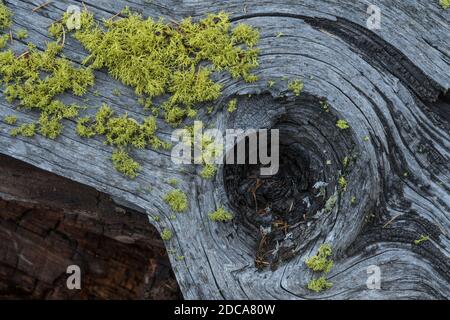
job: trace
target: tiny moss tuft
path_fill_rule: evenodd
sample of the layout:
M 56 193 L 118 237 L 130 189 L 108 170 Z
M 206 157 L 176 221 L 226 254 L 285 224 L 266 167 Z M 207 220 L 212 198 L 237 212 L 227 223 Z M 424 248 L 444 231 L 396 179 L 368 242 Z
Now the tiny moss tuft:
M 173 234 L 172 233 L 169 229 L 165 228 L 161 233 L 161 237 L 163 241 L 168 241 L 172 238 Z
M 230 113 L 234 112 L 237 108 L 237 99 L 233 99 L 229 101 L 227 105 L 227 111 Z
M 210 220 L 212 221 L 221 222 L 227 222 L 232 220 L 233 219 L 233 215 L 222 207 L 219 208 L 213 212 L 208 215 Z
M 211 179 L 215 176 L 217 171 L 217 167 L 215 165 L 211 164 L 205 164 L 203 168 L 201 172 L 200 171 L 200 176 L 205 179 Z
M 336 125 L 339 129 L 344 130 L 350 128 L 350 127 L 346 121 L 342 119 L 341 119 L 337 121 Z
M 107 68 L 111 76 L 134 88 L 137 95 L 149 101 L 158 96 L 169 96 L 161 106 L 165 113 L 165 120 L 173 126 L 179 125 L 186 116 L 194 117 L 193 105 L 215 100 L 221 95 L 222 86 L 211 79 L 211 74 L 216 71 L 228 71 L 234 79 L 242 78 L 247 82 L 254 82 L 258 78 L 250 72 L 258 66 L 258 58 L 259 50 L 254 47 L 260 39 L 258 30 L 248 25 L 240 24 L 233 28 L 226 13 L 209 14 L 206 18 L 194 23 L 190 17 L 175 25 L 150 18 L 144 18 L 139 14 L 127 10 L 125 18 L 105 21 L 103 26 L 96 22 L 92 14 L 86 11 L 81 13 L 82 27 L 75 32 L 75 38 L 91 53 L 84 63 L 95 69 Z M 60 25 L 53 25 L 50 33 L 60 36 Z M 210 62 L 207 66 L 200 66 L 200 62 Z
M 308 289 L 317 293 L 330 289 L 333 285 L 330 281 L 326 280 L 327 279 L 323 276 L 321 277 L 316 279 L 312 279 L 308 284 Z
M 175 187 L 178 185 L 179 181 L 177 180 L 178 179 L 172 178 L 168 180 L 167 183 L 172 186 Z
M 185 212 L 188 208 L 188 200 L 186 195 L 182 190 L 178 189 L 171 191 L 166 194 L 163 200 L 170 206 L 173 211 L 178 212 Z
M 348 183 L 344 176 L 340 176 L 338 180 L 338 183 L 340 187 L 343 191 L 347 191 Z
M 315 272 L 322 272 L 322 276 L 316 279 L 312 279 L 308 284 L 308 289 L 316 292 L 320 292 L 328 289 L 332 287 L 332 283 L 326 280 L 325 275 L 329 273 L 334 263 L 330 258 L 332 255 L 332 247 L 328 244 L 322 244 L 319 248 L 317 254 L 309 258 L 305 262 L 308 267 Z
M 17 117 L 13 115 L 8 115 L 10 116 L 5 116 L 4 118 L 4 122 L 8 124 L 9 125 L 15 125 L 17 122 Z

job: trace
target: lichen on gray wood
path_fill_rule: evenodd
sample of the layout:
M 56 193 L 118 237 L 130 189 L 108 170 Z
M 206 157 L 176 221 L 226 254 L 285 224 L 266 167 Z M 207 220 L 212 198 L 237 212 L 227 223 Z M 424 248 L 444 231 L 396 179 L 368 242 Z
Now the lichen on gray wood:
M 244 1 L 121 1 L 97 0 L 83 2 L 99 18 L 113 16 L 127 5 L 147 16 L 175 19 L 192 16 L 196 19 L 209 12 L 227 11 L 232 13 L 232 21 L 248 23 L 260 29 L 260 67 L 255 71 L 261 78 L 257 83 L 248 84 L 223 76 L 218 79 L 224 88 L 221 103 L 229 97 L 238 97 L 238 110 L 231 114 L 224 111 L 202 116 L 202 120 L 221 128 L 284 128 L 293 143 L 303 144 L 312 160 L 309 168 L 320 173 L 327 185 L 327 195 L 331 196 L 337 184 L 337 173 L 341 168 L 340 161 L 352 151 L 358 155 L 347 176 L 348 190 L 341 194 L 332 212 L 315 217 L 310 225 L 298 233 L 298 255 L 274 269 L 257 270 L 254 265 L 257 231 L 242 224 L 239 215 L 233 223 L 219 224 L 208 220 L 208 214 L 221 206 L 230 207 L 222 169 L 213 181 L 202 180 L 196 167 L 176 165 L 170 160 L 170 151 L 137 150 L 134 154 L 144 168 L 138 178 L 130 180 L 117 173 L 110 164 L 111 148 L 98 139 L 85 140 L 75 135 L 75 122 L 65 121 L 63 134 L 54 141 L 38 136 L 32 138 L 10 137 L 8 124 L 0 123 L 0 152 L 109 194 L 120 203 L 159 219 L 150 221 L 161 231 L 168 227 L 174 235 L 167 245 L 173 252 L 171 262 L 185 298 L 221 299 L 396 298 L 450 298 L 450 173 L 449 169 L 450 137 L 449 89 L 450 85 L 450 11 L 444 11 L 436 1 L 420 0 L 401 2 L 373 0 L 382 13 L 381 30 L 366 29 L 367 3 L 353 0 L 327 1 Z M 41 49 L 49 39 L 46 28 L 59 18 L 70 4 L 81 5 L 81 1 L 57 1 L 32 14 L 39 1 L 4 1 L 14 12 L 13 30 L 27 28 L 30 40 Z M 141 119 L 144 114 L 132 89 L 112 80 L 105 71 L 96 73 L 96 84 L 88 94 L 89 105 L 98 106 L 104 101 L 117 110 Z M 324 242 L 332 243 L 334 264 L 329 276 L 334 286 L 318 295 L 305 288 L 313 275 L 304 262 Z M 175 177 L 190 200 L 189 210 L 171 219 L 172 213 L 162 197 L 173 188 L 166 181 Z M 21 119 L 37 120 L 38 114 L 17 109 L 0 97 L 0 119 L 13 113 Z M 366 285 L 367 269 L 372 264 L 381 268 L 381 290 L 369 290 Z M 76 41 L 68 38 L 64 51 L 71 60 L 80 63 L 87 54 Z M 298 99 L 288 91 L 285 79 L 302 79 L 305 85 L 304 92 Z M 160 120 L 158 135 L 169 141 L 172 129 Z M 336 119 L 345 119 L 352 129 L 343 131 L 335 127 Z M 15 39 L 12 47 L 19 52 L 25 47 L 23 42 Z M 423 233 L 431 239 L 419 245 L 413 244 Z M 329 101 L 330 113 L 324 112 L 319 101 Z M 111 94 L 115 88 L 120 88 L 122 95 L 118 97 Z M 354 195 L 358 202 L 352 206 L 350 199 Z M 268 89 L 267 81 L 277 81 Z M 92 94 L 97 89 L 101 96 Z

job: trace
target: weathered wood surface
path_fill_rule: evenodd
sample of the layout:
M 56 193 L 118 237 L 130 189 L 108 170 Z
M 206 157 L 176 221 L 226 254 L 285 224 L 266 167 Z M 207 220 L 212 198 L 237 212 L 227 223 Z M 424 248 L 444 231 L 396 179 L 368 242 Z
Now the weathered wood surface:
M 209 221 L 207 214 L 218 206 L 228 204 L 222 173 L 213 181 L 201 180 L 195 168 L 173 165 L 168 152 L 141 151 L 134 153 L 143 165 L 142 174 L 134 181 L 124 178 L 115 172 L 110 163 L 111 148 L 98 139 L 83 140 L 75 135 L 73 122 L 66 121 L 63 135 L 54 142 L 39 136 L 32 139 L 11 138 L 6 124 L 0 123 L 0 152 L 108 193 L 119 202 L 142 212 L 161 215 L 161 221 L 153 224 L 160 230 L 170 227 L 176 235 L 167 245 L 177 253 L 170 259 L 185 298 L 237 299 L 362 298 L 450 298 L 450 174 L 449 170 L 450 144 L 450 105 L 447 91 L 450 86 L 450 11 L 444 11 L 434 0 L 401 1 L 375 0 L 370 3 L 380 7 L 382 15 L 381 30 L 366 30 L 368 2 L 350 0 L 252 1 L 129 1 L 87 0 L 84 4 L 99 17 L 110 17 L 127 5 L 149 16 L 176 19 L 188 16 L 199 17 L 208 12 L 223 10 L 231 12 L 233 21 L 247 23 L 261 28 L 261 65 L 257 72 L 262 81 L 250 85 L 224 77 L 219 80 L 224 85 L 223 98 L 239 95 L 239 110 L 231 116 L 220 111 L 202 116 L 203 120 L 220 128 L 271 127 L 284 119 L 294 120 L 290 130 L 293 139 L 302 143 L 315 162 L 311 164 L 329 184 L 327 194 L 332 195 L 341 166 L 338 161 L 353 150 L 359 154 L 348 175 L 349 189 L 340 199 L 332 214 L 319 216 L 296 240 L 300 243 L 298 256 L 274 270 L 257 271 L 254 262 L 256 232 L 241 225 L 239 217 L 232 223 L 222 225 Z M 5 3 L 15 12 L 14 28 L 27 27 L 32 41 L 41 48 L 48 39 L 46 28 L 63 13 L 69 4 L 81 4 L 77 1 L 57 1 L 33 14 L 30 10 L 42 2 L 9 0 Z M 144 116 L 132 89 L 123 87 L 103 72 L 98 72 L 95 87 L 91 90 L 89 105 L 96 106 L 105 101 L 115 109 L 137 117 Z M 313 294 L 305 288 L 312 275 L 303 262 L 323 242 L 330 242 L 335 250 L 335 265 L 329 275 L 334 287 L 320 294 Z M 166 183 L 168 178 L 177 178 L 190 200 L 190 209 L 175 220 L 168 219 L 172 214 L 161 197 L 172 188 Z M 305 95 L 295 100 L 280 80 L 284 77 L 305 79 Z M 370 264 L 381 267 L 381 290 L 367 290 L 367 268 Z M 38 115 L 17 110 L 1 98 L 0 115 L 18 114 L 22 118 L 36 120 Z M 86 54 L 77 43 L 70 39 L 65 46 L 65 54 L 75 61 L 81 61 Z M 352 131 L 342 132 L 335 127 L 336 118 L 346 118 Z M 325 114 L 318 103 L 325 97 L 331 104 L 331 114 Z M 161 121 L 158 134 L 168 139 L 172 130 Z M 419 245 L 412 244 L 422 234 L 430 235 L 431 240 Z M 120 88 L 123 94 L 119 98 L 112 95 L 113 88 Z M 266 81 L 279 80 L 271 89 L 267 89 Z M 20 52 L 24 47 L 16 39 L 13 46 Z M 150 184 L 153 188 L 151 193 L 138 190 Z M 359 202 L 354 207 L 349 203 L 353 194 Z M 175 255 L 185 255 L 185 260 L 177 261 Z M 327 159 L 333 160 L 330 166 L 324 165 Z M 99 89 L 100 98 L 91 94 Z M 363 136 L 370 136 L 370 141 L 364 141 Z

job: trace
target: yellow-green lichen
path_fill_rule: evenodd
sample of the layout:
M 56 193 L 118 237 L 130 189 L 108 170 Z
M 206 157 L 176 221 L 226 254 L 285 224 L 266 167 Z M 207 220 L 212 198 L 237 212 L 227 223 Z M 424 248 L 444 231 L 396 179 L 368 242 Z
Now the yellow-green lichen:
M 317 254 L 307 259 L 305 262 L 308 268 L 309 268 L 315 272 L 321 272 L 322 276 L 318 278 L 312 279 L 308 284 L 308 289 L 316 292 L 320 292 L 328 289 L 332 287 L 332 283 L 328 281 L 325 277 L 330 271 L 334 263 L 331 258 L 332 254 L 332 250 L 331 245 L 327 244 L 322 244 L 319 248 Z
M 450 0 L 439 0 L 439 3 L 443 9 L 449 9 L 450 7 Z
M 217 171 L 217 167 L 213 164 L 205 164 L 200 173 L 200 176 L 205 179 L 211 179 L 215 176 Z
M 233 99 L 229 101 L 227 105 L 227 111 L 231 113 L 235 111 L 237 108 L 237 99 Z
M 341 119 L 337 121 L 336 125 L 339 129 L 344 130 L 350 128 L 350 127 L 347 122 L 348 121 L 346 121 L 342 119 Z
M 328 102 L 326 101 L 321 101 L 320 104 L 323 110 L 328 113 L 329 111 L 330 113 L 330 107 Z
M 327 279 L 323 276 L 321 277 L 316 279 L 312 279 L 308 284 L 308 289 L 317 293 L 330 289 L 333 285 L 330 281 L 326 280 Z
M 9 8 L 4 4 L 2 0 L 0 0 L 0 30 L 4 30 L 10 27 L 10 26 L 12 22 L 12 14 Z
M 345 177 L 344 176 L 340 176 L 338 180 L 338 184 L 341 189 L 341 190 L 346 191 L 348 186 L 348 183 Z
M 188 208 L 188 200 L 186 195 L 182 190 L 178 189 L 169 192 L 165 195 L 163 200 L 170 206 L 173 211 L 178 212 L 183 212 L 187 210 Z
M 213 71 L 227 71 L 235 78 L 242 78 L 246 81 L 251 82 L 257 79 L 250 73 L 258 64 L 258 49 L 254 48 L 259 38 L 259 32 L 250 26 L 241 24 L 233 29 L 226 13 L 211 14 L 196 23 L 189 18 L 175 24 L 143 17 L 128 10 L 122 13 L 126 17 L 115 20 L 106 20 L 103 26 L 95 22 L 92 13 L 83 10 L 81 17 L 82 25 L 81 29 L 75 32 L 75 36 L 90 53 L 89 57 L 83 62 L 94 68 L 107 68 L 113 77 L 134 88 L 137 94 L 148 99 L 168 94 L 169 98 L 162 104 L 166 121 L 176 126 L 188 115 L 193 116 L 192 108 L 199 103 L 216 100 L 221 95 L 221 85 L 210 79 Z M 60 27 L 54 25 L 51 32 L 58 36 Z
M 305 261 L 306 265 L 312 270 L 316 272 L 322 272 L 329 273 L 333 265 L 333 260 L 329 259 L 331 257 L 332 253 L 332 249 L 330 245 L 328 244 L 322 244 L 319 248 L 317 254 L 313 256 L 312 256 Z
M 419 239 L 415 240 L 414 243 L 415 245 L 419 245 L 426 241 L 429 241 L 430 239 L 431 238 L 427 235 L 421 235 Z
M 233 215 L 222 207 L 220 207 L 215 211 L 213 212 L 208 215 L 210 220 L 212 221 L 219 222 L 227 222 L 232 220 L 233 219 Z
M 17 122 L 17 117 L 13 115 L 8 115 L 10 116 L 5 116 L 4 118 L 4 122 L 9 125 L 15 125 Z
M 178 186 L 179 181 L 177 179 L 173 178 L 172 178 L 168 180 L 167 179 L 167 183 L 172 186 L 174 187 Z
M 17 33 L 16 35 L 18 39 L 22 40 L 27 38 L 28 37 L 28 33 L 26 29 L 20 29 Z
M 11 130 L 10 133 L 13 137 L 20 135 L 21 136 L 28 137 L 32 137 L 35 135 L 36 131 L 36 125 L 33 123 L 29 124 L 24 124 L 18 127 Z
M 161 233 L 161 237 L 163 241 L 169 241 L 173 236 L 172 232 L 168 229 L 166 227 Z

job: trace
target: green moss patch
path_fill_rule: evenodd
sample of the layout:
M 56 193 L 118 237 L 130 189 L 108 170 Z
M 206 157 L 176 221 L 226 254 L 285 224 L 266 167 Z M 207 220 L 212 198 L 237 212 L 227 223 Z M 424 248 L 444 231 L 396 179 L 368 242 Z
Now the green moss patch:
M 185 212 L 188 208 L 188 200 L 186 195 L 182 190 L 178 189 L 176 189 L 166 194 L 163 200 L 170 206 L 173 211 L 178 212 Z

